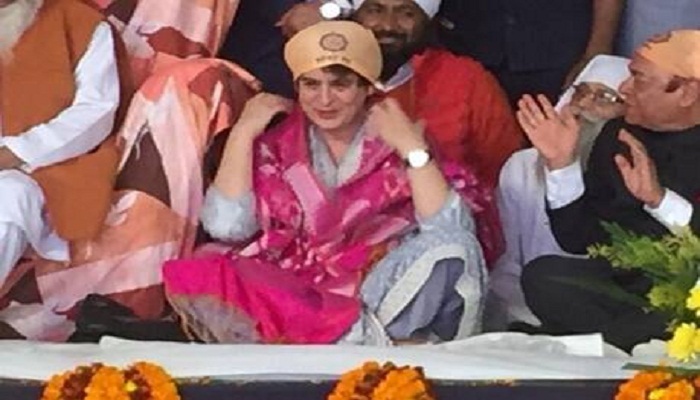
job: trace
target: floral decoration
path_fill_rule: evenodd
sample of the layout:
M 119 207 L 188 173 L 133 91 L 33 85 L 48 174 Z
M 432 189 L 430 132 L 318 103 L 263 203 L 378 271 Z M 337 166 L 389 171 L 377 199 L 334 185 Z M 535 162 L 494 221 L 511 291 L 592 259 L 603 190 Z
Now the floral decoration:
M 657 239 L 628 232 L 616 225 L 604 225 L 611 237 L 610 244 L 594 246 L 588 251 L 590 255 L 607 259 L 616 268 L 637 270 L 649 278 L 652 285 L 645 299 L 641 299 L 646 309 L 667 315 L 669 320 L 668 329 L 671 339 L 666 342 L 666 353 L 675 364 L 671 366 L 631 366 L 644 371 L 639 372 L 631 379 L 620 386 L 615 400 L 663 400 L 700 399 L 700 371 L 694 363 L 700 354 L 700 238 L 686 228 L 676 230 L 671 234 Z
M 620 386 L 617 394 L 614 400 L 695 400 L 700 393 L 700 379 L 696 376 L 692 374 L 674 373 L 673 371 L 662 369 L 654 371 L 640 371 L 631 379 Z
M 163 368 L 155 364 L 144 362 L 138 362 L 124 369 L 97 363 L 85 366 L 80 366 L 71 371 L 63 372 L 52 377 L 45 385 L 41 400 L 180 400 L 176 384 Z
M 373 361 L 364 363 L 361 367 L 352 370 L 342 375 L 332 392 L 326 400 L 433 400 L 436 398 L 432 395 L 430 384 L 420 367 L 398 367 L 389 362 L 382 365 Z

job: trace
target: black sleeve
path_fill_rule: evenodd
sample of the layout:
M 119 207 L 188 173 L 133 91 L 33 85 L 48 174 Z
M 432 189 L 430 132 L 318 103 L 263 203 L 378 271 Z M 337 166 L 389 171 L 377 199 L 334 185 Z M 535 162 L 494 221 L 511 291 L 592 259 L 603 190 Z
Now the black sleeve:
M 255 15 L 260 22 L 273 26 L 288 10 L 298 3 L 303 2 L 302 0 L 242 0 L 239 9 L 243 7 L 246 11 L 250 9 L 251 13 Z M 237 18 L 240 14 L 239 12 L 236 16 Z
M 556 209 L 547 208 L 553 235 L 563 250 L 576 254 L 584 254 L 589 246 L 596 243 L 603 243 L 609 241 L 609 236 L 602 226 L 601 221 L 606 220 L 611 211 L 609 208 L 620 202 L 615 199 L 617 193 L 616 186 L 625 185 L 618 176 L 617 168 L 614 164 L 613 155 L 619 151 L 620 144 L 617 139 L 619 124 L 611 122 L 606 125 L 594 144 L 588 163 L 588 168 L 584 176 L 585 189 L 584 193 L 580 198 L 566 206 Z

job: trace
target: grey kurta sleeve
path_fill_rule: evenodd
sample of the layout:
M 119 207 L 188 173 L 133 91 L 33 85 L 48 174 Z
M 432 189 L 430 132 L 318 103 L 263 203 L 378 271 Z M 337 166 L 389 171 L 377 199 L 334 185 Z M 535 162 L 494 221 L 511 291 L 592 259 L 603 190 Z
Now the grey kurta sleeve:
M 207 191 L 200 217 L 202 223 L 205 230 L 213 237 L 219 240 L 230 242 L 235 242 L 244 241 L 252 236 L 260 229 L 256 219 L 255 204 L 255 200 L 252 190 L 238 197 L 234 198 L 229 198 L 212 185 Z
M 474 232 L 475 228 L 475 224 L 471 212 L 458 194 L 451 190 L 446 200 L 440 210 L 429 218 L 421 218 L 416 216 L 419 226 L 419 231 L 416 237 L 428 237 L 438 235 L 442 238 L 444 234 L 457 234 Z

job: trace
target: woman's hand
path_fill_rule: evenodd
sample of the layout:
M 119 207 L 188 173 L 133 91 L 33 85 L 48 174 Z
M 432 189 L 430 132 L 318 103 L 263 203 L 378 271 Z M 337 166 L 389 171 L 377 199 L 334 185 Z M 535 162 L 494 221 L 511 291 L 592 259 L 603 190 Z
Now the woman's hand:
M 232 129 L 227 141 L 214 184 L 223 194 L 230 198 L 236 198 L 252 190 L 253 162 L 253 151 L 254 139 L 263 132 L 274 116 L 281 112 L 289 112 L 292 108 L 294 102 L 283 97 L 267 93 L 260 93 L 248 100 L 237 122 Z
M 368 120 L 368 125 L 371 132 L 376 133 L 384 140 L 384 142 L 404 157 L 412 150 L 419 149 L 427 149 L 428 147 L 424 137 L 424 129 L 422 125 L 411 121 L 401 108 L 399 104 L 396 100 L 388 98 L 376 104 L 371 108 Z
M 233 129 L 237 135 L 249 135 L 249 138 L 254 138 L 263 132 L 274 116 L 279 113 L 286 113 L 290 112 L 293 106 L 293 101 L 278 95 L 267 93 L 259 93 L 247 101 L 236 124 Z

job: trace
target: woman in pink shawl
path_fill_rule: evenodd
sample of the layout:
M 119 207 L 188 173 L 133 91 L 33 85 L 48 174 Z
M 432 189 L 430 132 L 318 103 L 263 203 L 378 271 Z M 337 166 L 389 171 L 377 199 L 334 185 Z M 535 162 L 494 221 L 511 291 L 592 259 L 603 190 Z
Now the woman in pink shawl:
M 201 248 L 196 259 L 167 262 L 164 267 L 164 281 L 168 298 L 189 332 L 205 342 L 318 343 L 346 342 L 376 344 L 407 340 L 447 340 L 467 336 L 478 331 L 484 285 L 484 264 L 470 209 L 485 209 L 477 200 L 487 198 L 472 174 L 453 164 L 443 163 L 430 150 L 422 125 L 413 123 L 392 99 L 369 105 L 382 66 L 379 45 L 371 32 L 351 21 L 322 22 L 296 34 L 285 47 L 285 58 L 295 78 L 299 105 L 278 96 L 262 93 L 249 100 L 229 137 L 215 181 L 207 193 L 201 219 L 210 235 L 228 244 Z M 278 113 L 289 114 L 282 123 L 262 133 Z

